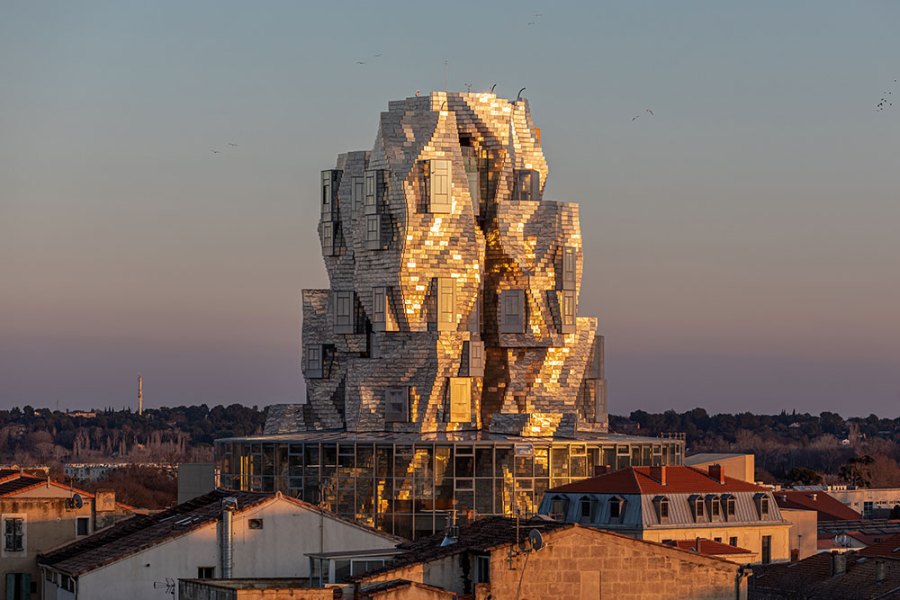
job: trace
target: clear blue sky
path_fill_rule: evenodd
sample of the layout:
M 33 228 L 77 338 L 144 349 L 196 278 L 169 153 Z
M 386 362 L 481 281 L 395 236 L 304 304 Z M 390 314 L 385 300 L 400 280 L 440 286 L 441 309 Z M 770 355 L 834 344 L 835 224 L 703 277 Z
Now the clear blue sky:
M 370 148 L 388 100 L 444 87 L 445 71 L 451 89 L 488 89 L 512 96 L 525 85 L 551 169 L 546 197 L 581 202 L 587 260 L 580 312 L 598 316 L 607 340 L 611 413 L 703 406 L 713 411 L 836 410 L 846 415 L 900 413 L 900 106 L 873 110 L 885 91 L 900 96 L 900 5 L 895 2 L 458 2 L 448 3 L 116 2 L 2 2 L 0 15 L 0 406 L 118 407 L 133 402 L 137 370 L 143 371 L 147 404 L 293 402 L 304 397 L 299 367 L 300 289 L 327 285 L 315 233 L 317 176 L 341 151 Z

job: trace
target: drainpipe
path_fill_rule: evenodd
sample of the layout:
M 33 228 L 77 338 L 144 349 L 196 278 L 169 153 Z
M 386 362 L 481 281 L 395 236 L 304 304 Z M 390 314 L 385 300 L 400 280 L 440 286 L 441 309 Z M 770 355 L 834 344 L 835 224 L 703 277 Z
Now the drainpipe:
M 748 600 L 748 593 L 749 579 L 753 573 L 752 569 L 745 565 L 741 565 L 738 570 L 735 579 L 735 596 L 736 600 Z
M 236 497 L 227 497 L 222 500 L 221 534 L 220 547 L 221 575 L 223 579 L 231 579 L 233 566 L 233 516 L 238 507 Z

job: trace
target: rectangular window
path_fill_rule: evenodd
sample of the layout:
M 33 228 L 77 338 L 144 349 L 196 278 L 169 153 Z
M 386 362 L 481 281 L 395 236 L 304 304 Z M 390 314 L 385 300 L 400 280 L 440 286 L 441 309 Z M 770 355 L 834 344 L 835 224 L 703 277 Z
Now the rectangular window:
M 762 564 L 769 564 L 771 561 L 772 540 L 772 536 L 768 535 L 762 537 Z
M 484 352 L 484 342 L 472 340 L 466 343 L 468 354 L 468 375 L 471 377 L 484 377 L 484 372 L 485 359 Z
M 610 514 L 610 519 L 617 519 L 621 518 L 621 512 L 623 501 L 619 498 L 613 498 L 609 500 Z
M 604 336 L 597 335 L 594 339 L 592 346 L 589 365 L 585 377 L 588 379 L 600 379 L 604 378 Z
M 337 197 L 342 170 L 324 170 L 322 173 L 321 198 L 321 212 L 323 221 L 333 221 L 336 217 L 338 213 L 337 208 Z
M 515 187 L 513 199 L 517 200 L 526 200 L 531 201 L 540 200 L 540 171 L 527 169 L 525 170 L 515 170 Z
M 365 214 L 370 215 L 374 215 L 379 213 L 379 207 L 382 201 L 383 171 L 379 170 L 367 170 L 365 176 Z
M 561 308 L 561 326 L 560 333 L 574 333 L 576 330 L 576 300 L 574 291 L 562 291 Z
M 729 538 L 729 545 L 733 547 L 737 547 L 738 545 L 738 538 L 735 536 L 733 536 Z
M 735 512 L 736 508 L 735 499 L 732 497 L 726 497 L 725 501 L 726 505 L 725 513 L 728 520 L 732 520 L 735 516 Z
M 215 578 L 215 567 L 211 566 L 202 566 L 197 568 L 197 579 L 211 579 Z
M 443 214 L 450 213 L 452 208 L 451 201 L 450 187 L 451 175 L 451 161 L 442 159 L 435 159 L 426 161 L 427 173 L 426 180 L 428 184 L 428 212 L 438 214 Z
M 476 565 L 475 583 L 486 583 L 490 582 L 490 556 L 476 556 Z
M 473 211 L 475 216 L 480 216 L 480 180 L 478 171 L 473 172 L 467 172 L 468 184 L 469 191 L 473 206 Z
M 576 263 L 577 253 L 576 248 L 572 247 L 566 247 L 563 249 L 562 280 L 562 289 L 567 290 L 575 290 L 576 286 Z
M 335 254 L 334 241 L 334 223 L 331 221 L 322 221 L 322 250 L 324 256 L 332 256 Z
M 334 303 L 334 333 L 339 334 L 351 334 L 355 333 L 355 293 L 352 291 L 333 291 Z
M 385 404 L 385 422 L 409 422 L 409 387 L 399 387 L 397 388 L 390 388 L 386 389 L 384 394 Z
M 450 422 L 465 423 L 471 421 L 471 379 L 463 377 L 450 377 L 449 382 L 450 410 Z
M 89 535 L 90 531 L 90 517 L 76 517 L 76 536 L 85 536 Z
M 387 297 L 387 287 L 375 287 L 373 290 L 373 310 L 372 323 L 374 331 L 384 331 L 386 323 Z
M 365 197 L 365 178 L 363 177 L 357 176 L 352 178 L 351 185 L 352 200 L 354 208 L 357 209 L 364 205 Z
M 500 333 L 523 333 L 525 329 L 525 294 L 524 290 L 504 290 L 500 292 Z
M 309 378 L 323 378 L 323 349 L 322 345 L 310 344 L 306 346 L 306 364 L 305 375 Z
M 25 552 L 25 521 L 24 517 L 6 517 L 4 520 L 4 550 L 7 552 Z
M 383 248 L 382 237 L 382 215 L 374 214 L 366 215 L 366 248 L 370 250 L 379 250 Z
M 455 279 L 451 277 L 441 277 L 437 279 L 437 325 L 438 331 L 455 331 L 457 328 L 456 315 L 456 306 Z
M 592 518 L 592 501 L 587 498 L 582 498 L 580 502 L 580 521 L 584 523 L 589 523 Z

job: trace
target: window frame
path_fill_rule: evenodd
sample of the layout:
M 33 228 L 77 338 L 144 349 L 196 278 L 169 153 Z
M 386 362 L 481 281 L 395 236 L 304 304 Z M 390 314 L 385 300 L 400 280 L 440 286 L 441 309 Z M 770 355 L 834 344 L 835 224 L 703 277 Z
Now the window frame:
M 499 333 L 519 334 L 524 333 L 526 329 L 527 316 L 525 289 L 509 289 L 500 291 L 498 296 L 499 312 Z
M 410 420 L 410 391 L 409 386 L 393 386 L 385 389 L 383 397 L 384 409 L 384 417 L 386 423 L 408 423 Z M 389 402 L 399 406 L 400 410 L 396 410 L 389 405 Z
M 91 518 L 86 516 L 77 516 L 75 519 L 75 525 L 76 537 L 83 537 L 87 536 L 91 534 Z M 84 533 L 81 533 L 81 525 L 84 524 Z
M 22 513 L 7 513 L 2 516 L 3 536 L 3 545 L 2 547 L 4 556 L 19 556 L 27 553 L 28 548 L 27 543 L 27 515 Z M 15 530 L 18 523 L 18 531 Z
M 468 377 L 449 377 L 448 382 L 448 421 L 452 423 L 470 423 L 472 419 L 472 379 Z
M 456 278 L 450 277 L 437 277 L 435 288 L 436 298 L 435 302 L 436 314 L 436 323 L 438 331 L 457 331 L 458 325 L 456 307 L 457 294 L 456 283 Z

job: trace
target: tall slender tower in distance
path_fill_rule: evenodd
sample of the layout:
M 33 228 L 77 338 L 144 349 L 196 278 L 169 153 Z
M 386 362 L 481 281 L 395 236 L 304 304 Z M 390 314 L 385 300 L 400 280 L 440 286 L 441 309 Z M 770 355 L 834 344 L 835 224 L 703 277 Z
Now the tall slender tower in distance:
M 139 416 L 142 416 L 143 408 L 142 384 L 142 375 L 139 373 L 137 381 L 138 385 L 138 412 Z

